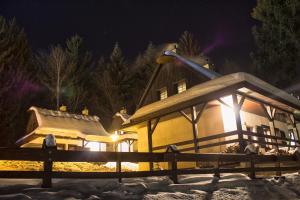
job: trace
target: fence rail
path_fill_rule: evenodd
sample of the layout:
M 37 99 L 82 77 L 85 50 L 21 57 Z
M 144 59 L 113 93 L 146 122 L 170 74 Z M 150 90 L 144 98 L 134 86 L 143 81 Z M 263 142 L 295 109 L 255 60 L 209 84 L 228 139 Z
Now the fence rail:
M 175 183 L 177 183 L 177 175 L 182 174 L 205 174 L 212 173 L 219 176 L 220 173 L 249 173 L 250 178 L 255 178 L 255 172 L 276 171 L 277 175 L 281 175 L 281 171 L 291 171 L 300 170 L 300 165 L 299 156 L 295 155 L 259 155 L 237 154 L 219 154 L 215 153 L 207 154 L 177 153 L 153 153 L 131 152 L 100 152 L 78 151 L 69 151 L 50 149 L 20 149 L 0 148 L 0 160 L 12 160 L 35 161 L 42 161 L 44 165 L 43 171 L 0 171 L 0 178 L 39 178 L 43 179 L 42 187 L 51 187 L 51 178 L 117 178 L 121 181 L 122 178 L 154 176 L 170 176 Z M 116 172 L 69 172 L 53 171 L 52 168 L 53 162 L 117 162 Z M 166 162 L 170 163 L 170 168 L 165 170 L 153 171 L 144 171 L 122 172 L 121 165 L 122 162 Z M 214 162 L 216 166 L 211 168 L 189 169 L 177 169 L 178 162 Z M 220 167 L 219 162 L 233 162 L 246 163 L 246 167 L 234 168 L 228 168 Z M 276 165 L 273 167 L 258 167 L 254 164 L 263 164 L 266 163 L 272 163 Z M 287 162 L 292 163 L 292 165 L 283 167 L 279 164 Z
M 260 134 L 248 131 L 242 131 L 242 135 L 247 137 L 248 135 L 248 139 L 243 137 L 243 141 L 248 142 L 254 143 L 262 145 L 272 145 L 280 147 L 300 147 L 300 141 L 295 139 L 285 138 L 279 137 L 277 136 Z M 229 144 L 239 143 L 238 136 L 238 131 L 229 131 L 231 132 L 227 132 L 208 136 L 199 138 L 197 140 L 198 145 L 198 149 L 202 149 L 219 146 Z M 166 145 L 159 146 L 153 147 L 153 151 L 165 150 L 167 146 L 171 145 L 175 145 L 178 146 L 180 151 L 183 152 L 191 151 L 195 149 L 194 147 L 180 148 L 180 146 L 195 144 L 193 140 L 185 140 L 187 141 L 183 141 Z M 225 140 L 225 138 L 231 136 L 236 136 L 236 139 Z M 260 140 L 256 139 L 256 140 L 249 138 L 250 137 L 254 137 L 252 136 L 259 138 L 263 138 L 263 140 Z M 215 141 L 212 141 L 217 139 L 224 139 L 223 141 L 213 142 Z M 200 144 L 203 142 L 209 142 L 207 141 L 211 142 L 208 144 Z M 295 143 L 295 145 L 290 145 L 291 141 Z M 272 140 L 273 142 L 266 141 L 269 139 Z M 276 142 L 274 142 L 275 139 Z

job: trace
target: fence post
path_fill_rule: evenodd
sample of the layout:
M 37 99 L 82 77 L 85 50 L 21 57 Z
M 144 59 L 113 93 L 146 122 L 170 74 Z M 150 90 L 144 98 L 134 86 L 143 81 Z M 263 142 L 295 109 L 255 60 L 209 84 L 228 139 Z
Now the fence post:
M 171 167 L 171 177 L 174 183 L 177 184 L 178 184 L 177 169 L 177 153 L 173 153 Z
M 280 162 L 278 158 L 278 156 L 277 154 L 276 160 L 275 167 L 279 169 L 276 170 L 276 176 L 281 176 L 282 174 L 281 173 L 281 169 Z
M 250 172 L 249 176 L 251 179 L 255 179 L 256 178 L 255 175 L 255 167 L 254 156 L 256 155 L 251 155 L 250 160 Z
M 214 172 L 215 170 L 214 175 L 214 177 L 216 177 L 220 178 L 220 173 L 219 168 L 220 162 L 219 164 L 220 160 L 220 156 L 218 156 L 215 169 Z
M 118 180 L 120 184 L 122 182 L 121 173 L 122 169 L 121 168 L 121 161 L 119 152 L 117 152 L 117 158 L 116 167 L 116 171 L 118 174 L 119 179 L 118 177 Z
M 42 185 L 43 188 L 51 188 L 52 186 L 52 168 L 53 164 L 52 157 L 52 151 L 53 153 L 54 149 L 47 149 L 46 147 L 45 151 L 46 153 L 45 157 L 45 161 L 43 162 L 44 172 L 43 180 Z

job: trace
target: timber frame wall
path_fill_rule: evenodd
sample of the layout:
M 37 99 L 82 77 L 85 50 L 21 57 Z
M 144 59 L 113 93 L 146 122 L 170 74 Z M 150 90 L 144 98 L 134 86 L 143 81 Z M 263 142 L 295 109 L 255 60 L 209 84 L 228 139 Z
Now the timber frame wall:
M 199 153 L 199 150 L 202 149 L 217 146 L 234 143 L 239 143 L 240 154 L 244 151 L 247 141 L 252 143 L 273 145 L 277 147 L 283 146 L 288 147 L 299 147 L 300 141 L 299 131 L 297 130 L 295 118 L 293 113 L 291 112 L 270 104 L 264 101 L 248 95 L 237 90 L 243 87 L 246 87 L 254 91 L 267 96 L 270 96 L 270 94 L 260 90 L 248 83 L 243 82 L 232 86 L 223 90 L 219 91 L 211 96 L 204 98 L 206 101 L 200 100 L 196 101 L 193 105 L 189 107 L 184 107 L 180 110 L 174 111 L 170 111 L 164 114 L 158 115 L 154 118 L 147 120 L 148 140 L 148 149 L 150 153 L 154 151 L 166 149 L 167 146 L 171 145 L 175 145 L 179 146 L 182 145 L 193 144 L 193 148 L 178 149 L 183 152 L 194 150 L 195 153 Z M 198 136 L 198 130 L 197 123 L 199 120 L 208 101 L 217 100 L 226 106 L 232 107 L 225 103 L 221 98 L 228 95 L 232 95 L 233 103 L 233 109 L 235 114 L 236 124 L 237 130 L 235 131 L 218 134 L 200 138 Z M 161 146 L 153 147 L 152 140 L 152 136 L 159 121 L 161 117 L 175 112 L 178 112 L 184 117 L 191 123 L 192 129 L 193 140 L 179 142 Z M 271 135 L 262 135 L 252 132 L 242 130 L 241 118 L 240 117 L 240 112 L 244 102 L 247 99 L 259 103 L 265 112 L 266 116 L 273 125 L 271 128 Z M 293 125 L 293 129 L 297 136 L 297 139 L 288 139 L 276 136 L 275 133 L 275 129 L 274 118 L 276 110 L 280 110 L 287 113 Z M 228 136 L 237 135 L 239 139 L 230 140 L 214 143 L 204 145 L 198 144 L 204 141 L 227 137 Z M 244 136 L 255 136 L 260 138 L 264 138 L 264 142 L 257 141 L 249 139 L 245 139 Z M 283 144 L 278 143 L 279 139 L 281 141 L 285 140 L 289 142 L 295 142 L 294 146 Z M 191 117 L 187 115 L 184 110 L 188 108 L 192 109 L 191 110 Z M 200 105 L 200 109 L 197 113 L 196 108 L 197 105 Z M 150 170 L 153 170 L 153 163 L 150 163 Z M 238 100 L 238 96 L 242 96 L 239 102 Z M 265 141 L 270 138 L 272 142 Z M 276 100 L 278 98 L 273 98 Z

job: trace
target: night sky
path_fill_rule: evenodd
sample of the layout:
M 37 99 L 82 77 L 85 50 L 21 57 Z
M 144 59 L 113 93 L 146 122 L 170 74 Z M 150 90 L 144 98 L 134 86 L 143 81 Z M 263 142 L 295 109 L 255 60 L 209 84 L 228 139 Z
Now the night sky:
M 109 55 L 115 42 L 119 43 L 125 55 L 130 59 L 134 58 L 137 54 L 145 49 L 150 40 L 155 44 L 159 44 L 176 41 L 183 31 L 187 30 L 193 33 L 198 40 L 204 53 L 210 57 L 216 65 L 221 65 L 226 58 L 239 63 L 242 68 L 246 68 L 251 62 L 249 55 L 254 47 L 253 38 L 251 32 L 251 28 L 256 22 L 251 18 L 250 14 L 257 1 L 253 0 L 185 0 L 143 1 L 139 0 L 135 1 L 123 0 L 117 1 L 83 0 L 79 1 L 29 0 L 0 0 L 0 14 L 7 18 L 16 17 L 18 24 L 24 28 L 28 36 L 30 44 L 34 51 L 47 48 L 53 44 L 64 43 L 67 38 L 77 33 L 83 38 L 88 49 L 92 51 L 95 56 L 105 55 Z

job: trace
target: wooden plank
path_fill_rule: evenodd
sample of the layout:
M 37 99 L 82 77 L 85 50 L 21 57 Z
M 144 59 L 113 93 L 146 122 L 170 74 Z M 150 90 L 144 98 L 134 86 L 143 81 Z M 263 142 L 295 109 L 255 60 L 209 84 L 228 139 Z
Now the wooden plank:
M 42 171 L 0 171 L 0 178 L 14 178 L 31 179 L 39 179 L 43 178 L 44 174 L 44 172 Z
M 243 131 L 244 136 L 245 135 L 252 136 L 261 137 L 269 139 L 281 140 L 288 141 L 296 142 L 300 142 L 299 140 L 295 140 L 294 138 L 294 140 L 289 138 L 284 138 L 276 136 L 268 135 L 263 135 L 256 133 L 247 131 Z
M 109 178 L 131 178 L 138 177 L 157 176 L 164 176 L 169 175 L 171 174 L 171 170 L 161 170 L 159 171 L 145 171 L 125 172 L 120 172 L 122 173 L 114 172 L 53 172 L 52 177 L 55 178 L 80 178 L 85 179 L 83 178 L 90 179 Z
M 277 143 L 272 142 L 260 141 L 245 139 L 243 140 L 246 141 L 250 143 L 262 144 L 271 145 L 277 145 Z M 284 144 L 278 144 L 279 146 L 288 147 L 300 147 L 299 145 L 293 145 L 295 146 Z
M 237 133 L 237 131 L 232 131 L 230 132 L 229 132 L 218 134 L 208 136 L 199 138 L 197 139 L 198 143 L 201 142 L 217 139 L 229 136 L 236 135 Z M 191 144 L 193 143 L 193 140 L 186 140 L 188 141 L 184 141 L 170 144 L 166 145 L 159 146 L 155 147 L 153 147 L 153 150 L 158 150 L 165 149 L 170 145 L 174 145 L 179 146 Z
M 214 143 L 198 146 L 200 147 L 197 148 L 202 149 L 211 147 L 218 146 L 232 143 L 240 142 L 240 141 L 239 139 L 236 139 L 232 140 L 224 141 L 220 142 Z
M 37 161 L 44 161 L 45 155 L 46 157 L 47 152 L 41 149 L 25 148 L 0 148 L 0 160 L 18 160 Z
M 178 112 L 184 117 L 191 123 L 192 123 L 192 119 L 182 110 Z
M 204 137 L 199 138 L 198 141 L 198 142 L 202 142 L 212 140 L 221 138 L 230 136 L 239 134 L 236 132 L 238 131 L 230 131 L 232 132 L 227 132 L 219 134 L 212 135 Z

